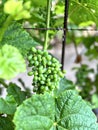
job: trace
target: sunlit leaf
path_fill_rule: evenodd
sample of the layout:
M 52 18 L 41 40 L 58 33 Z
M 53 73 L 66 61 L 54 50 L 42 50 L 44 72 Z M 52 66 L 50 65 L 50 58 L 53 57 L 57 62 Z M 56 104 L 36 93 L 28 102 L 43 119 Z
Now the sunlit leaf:
M 18 74 L 22 72 L 25 72 L 26 68 L 26 64 L 24 59 L 20 53 L 18 49 L 10 45 L 4 45 L 0 50 L 0 78 L 9 79 L 14 78 Z

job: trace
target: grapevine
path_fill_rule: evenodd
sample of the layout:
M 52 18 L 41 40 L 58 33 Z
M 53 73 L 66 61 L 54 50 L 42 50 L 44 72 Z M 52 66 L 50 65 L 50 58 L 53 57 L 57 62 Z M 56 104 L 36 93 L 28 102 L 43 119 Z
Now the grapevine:
M 28 72 L 28 75 L 31 76 L 33 75 L 33 80 L 32 84 L 34 87 L 33 91 L 39 93 L 44 93 L 46 91 L 51 91 L 58 87 L 60 79 L 65 76 L 64 75 L 65 73 L 61 71 L 61 65 L 58 60 L 51 55 L 46 51 L 38 50 L 33 47 L 29 53 L 28 55 L 29 67 L 32 67 L 32 71 Z

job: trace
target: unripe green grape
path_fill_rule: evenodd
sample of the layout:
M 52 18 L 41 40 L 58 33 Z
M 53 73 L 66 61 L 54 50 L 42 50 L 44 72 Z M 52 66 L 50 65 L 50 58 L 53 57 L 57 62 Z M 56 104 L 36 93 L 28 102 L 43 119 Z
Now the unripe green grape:
M 37 62 L 36 60 L 34 63 L 35 66 L 38 66 L 39 64 L 38 60 Z
M 52 80 L 54 78 L 52 74 L 50 77 Z
M 40 69 L 38 71 L 40 74 L 44 72 L 42 71 L 44 70 Z
M 42 93 L 43 92 L 45 91 L 45 86 L 41 86 L 40 88 Z
M 61 64 L 57 64 L 58 68 L 59 67 L 63 66 Z
M 39 73 L 43 73 L 44 72 L 43 67 L 44 66 L 40 66 L 38 70 Z
M 43 76 L 43 74 L 41 73 L 38 75 L 41 79 Z
M 49 62 L 50 61 L 52 57 L 51 55 L 47 55 L 46 58 Z
M 51 73 L 51 69 L 50 69 L 46 71 L 49 73 Z
M 64 75 L 60 70 L 59 75 L 61 77 L 65 76 Z
M 41 77 L 38 77 L 38 81 L 41 81 Z
M 42 69 L 43 71 L 44 68 L 41 64 L 39 68 L 40 69 Z
M 47 50 L 46 52 L 45 50 L 43 53 L 44 56 L 47 56 L 48 54 Z
M 38 61 L 41 61 L 41 57 L 42 59 L 41 55 L 37 55 Z
M 31 61 L 33 56 L 31 55 L 30 55 L 26 58 L 30 61 Z
M 57 74 L 57 71 L 54 70 L 54 74 Z
M 48 78 L 47 81 L 48 82 L 52 81 Z
M 50 66 L 51 64 L 52 66 L 52 62 L 50 60 L 47 64 Z
M 43 62 L 42 63 L 44 67 L 46 66 L 47 62 L 45 59 L 41 61 Z
M 38 77 L 36 76 L 34 76 L 33 81 L 37 81 L 38 79 Z
M 40 81 L 41 85 L 42 84 L 46 83 L 44 81 Z
M 27 75 L 32 76 L 33 74 L 33 72 L 31 71 L 27 73 L 29 74 Z
M 43 61 L 43 65 L 45 68 L 47 64 L 46 61 Z
M 31 49 L 33 53 L 36 53 L 37 49 L 36 51 L 36 48 L 32 47 L 32 49 Z
M 49 82 L 45 85 L 50 86 L 51 86 L 51 82 Z
M 54 78 L 57 79 L 57 74 L 54 74 Z
M 37 57 L 36 56 L 32 59 L 35 61 L 37 61 Z
M 67 73 L 65 72 L 67 71 L 63 70 L 63 74 Z
M 54 67 L 56 66 L 53 62 L 51 66 Z
M 38 75 L 38 72 L 35 71 L 34 74 L 34 76 Z
M 47 86 L 45 86 L 45 91 L 48 92 L 49 92 L 49 87 Z
M 28 62 L 33 65 L 34 63 L 33 59 L 32 61 Z
M 44 57 L 42 57 L 42 61 L 46 61 L 46 58 Z
M 47 78 L 47 74 L 44 74 L 44 77 Z
M 44 53 L 40 50 L 37 50 L 37 53 L 41 55 L 42 54 Z
M 54 73 L 55 69 L 54 66 L 53 68 L 52 66 L 51 69 Z
M 56 86 L 52 84 L 50 87 L 51 90 L 56 88 Z
M 52 58 L 52 62 L 54 63 L 58 61 L 54 58 Z
M 55 71 L 59 72 L 60 68 L 59 70 L 59 67 L 55 67 Z
M 41 76 L 41 80 L 45 81 L 46 79 L 46 78 Z

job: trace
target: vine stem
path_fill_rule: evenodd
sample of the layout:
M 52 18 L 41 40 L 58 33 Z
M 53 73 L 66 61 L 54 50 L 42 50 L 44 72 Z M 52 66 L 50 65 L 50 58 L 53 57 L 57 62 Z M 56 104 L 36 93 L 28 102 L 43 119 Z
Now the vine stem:
M 4 85 L 3 86 L 3 87 L 8 88 L 8 85 L 6 84 L 4 80 L 0 79 L 0 84 Z
M 68 12 L 69 4 L 69 0 L 65 0 L 65 7 L 64 20 L 64 30 L 62 40 L 62 55 L 61 60 L 62 68 L 60 69 L 64 70 L 64 66 L 65 54 L 65 50 L 66 42 L 66 38 L 67 26 Z
M 11 22 L 13 18 L 10 16 L 8 16 L 1 29 L 0 30 L 0 42 L 1 42 L 4 34 L 6 30 Z
M 47 15 L 46 28 L 49 28 L 50 22 L 50 17 L 51 5 L 51 0 L 47 0 Z M 49 30 L 46 30 L 45 39 L 44 50 L 47 50 L 48 44 L 49 34 Z

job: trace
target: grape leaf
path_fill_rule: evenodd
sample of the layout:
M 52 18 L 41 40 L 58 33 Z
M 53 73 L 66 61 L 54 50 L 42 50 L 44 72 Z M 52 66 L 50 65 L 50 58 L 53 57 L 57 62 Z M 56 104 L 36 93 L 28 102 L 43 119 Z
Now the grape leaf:
M 14 121 L 16 125 L 16 130 L 22 129 L 27 130 L 27 129 L 30 130 L 34 129 L 35 130 L 49 130 L 53 124 L 55 112 L 55 104 L 54 99 L 50 96 L 52 95 L 47 94 L 45 95 L 33 95 L 33 97 L 29 99 L 24 102 L 23 103 L 23 104 L 19 106 L 16 113 L 15 114 Z
M 92 0 L 76 0 L 78 1 L 74 0 L 70 0 L 69 7 L 69 17 L 74 23 L 79 25 L 81 22 L 92 21 L 96 23 L 98 26 L 97 18 L 98 20 L 98 1 Z
M 73 89 L 75 88 L 75 86 L 72 81 L 68 80 L 64 77 L 65 78 L 62 78 L 59 84 L 59 91 L 61 89 L 63 93 L 64 90 Z
M 74 89 L 75 89 L 75 86 L 72 81 L 68 80 L 64 77 L 64 78 L 61 79 L 59 85 L 59 87 L 58 88 L 54 90 L 54 95 L 57 97 L 58 96 L 63 92 L 67 90 Z
M 25 61 L 20 53 L 18 49 L 10 45 L 4 45 L 0 50 L 0 78 L 9 79 L 10 79 L 14 77 L 21 72 L 24 72 L 26 70 L 26 66 Z
M 77 93 L 71 90 L 66 90 L 68 91 L 63 92 L 59 97 L 55 98 L 50 94 L 46 93 L 43 95 L 34 95 L 30 98 L 24 101 L 23 104 L 19 106 L 16 112 L 13 120 L 16 126 L 15 130 L 23 129 L 24 130 L 33 130 L 31 129 L 38 130 L 56 130 L 54 129 L 63 130 L 97 130 L 98 128 L 98 126 L 96 122 L 96 118 L 91 109 L 81 98 L 81 97 L 76 94 Z
M 98 19 L 97 21 L 98 17 L 98 1 L 96 0 L 97 1 L 93 0 L 70 0 L 69 3 L 69 11 L 68 13 L 69 21 L 75 24 L 76 25 L 80 25 L 81 23 L 88 22 L 92 22 L 93 25 L 93 22 L 97 24 L 98 26 Z M 60 24 L 60 27 L 62 23 L 63 25 L 62 21 L 61 23 L 58 23 L 58 20 L 61 20 L 59 19 L 63 18 L 64 12 L 64 4 L 65 6 L 64 2 L 66 1 L 62 0 L 58 0 L 60 1 L 57 3 L 55 11 L 56 15 L 58 15 L 58 19 L 57 18 L 56 23 L 59 27 Z M 61 16 L 60 18 L 59 16 L 60 14 Z
M 2 40 L 1 45 L 7 44 L 12 45 L 18 48 L 23 55 L 26 55 L 29 49 L 33 46 L 35 46 L 39 44 L 35 42 L 29 34 L 30 33 L 28 33 L 22 28 L 21 24 L 20 24 L 16 22 L 14 22 L 14 23 L 10 25 L 6 31 Z
M 40 0 L 32 0 L 32 6 L 37 7 L 41 6 L 44 7 L 47 5 L 47 1 L 45 0 L 44 1 L 42 0 L 38 1 Z
M 0 117 L 0 130 L 14 130 L 14 125 L 11 120 L 7 117 Z
M 1 113 L 6 114 L 14 114 L 15 110 L 16 110 L 16 106 L 17 106 L 16 102 L 13 96 L 7 96 L 6 99 L 0 98 L 0 114 L 3 114 Z
M 22 103 L 24 99 L 25 101 L 26 98 L 26 93 L 23 91 L 20 90 L 22 89 L 15 84 L 14 83 L 10 83 L 7 89 L 8 95 L 13 95 L 14 98 L 18 105 Z

